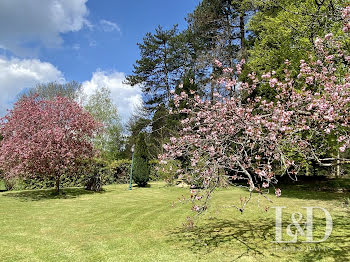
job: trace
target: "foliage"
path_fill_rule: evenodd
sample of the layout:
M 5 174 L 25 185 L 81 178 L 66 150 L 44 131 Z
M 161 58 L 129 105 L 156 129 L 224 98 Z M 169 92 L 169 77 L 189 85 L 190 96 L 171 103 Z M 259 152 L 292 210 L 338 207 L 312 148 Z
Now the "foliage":
M 40 99 L 35 94 L 29 97 L 25 97 L 17 102 L 14 107 L 1 121 L 1 132 L 4 138 L 1 142 L 0 153 L 0 167 L 4 172 L 6 177 L 22 176 L 27 177 L 34 175 L 45 177 L 54 177 L 56 181 L 56 189 L 59 190 L 59 180 L 62 175 L 73 175 L 78 169 L 81 163 L 81 160 L 91 158 L 95 154 L 91 140 L 99 130 L 100 124 L 93 119 L 93 117 L 75 102 L 63 97 L 59 97 L 49 100 Z
M 246 58 L 248 45 L 246 27 L 249 19 L 256 9 L 250 0 L 239 1 L 225 0 L 203 0 L 196 8 L 193 12 L 188 15 L 188 29 L 191 33 L 191 37 L 190 41 L 193 42 L 195 56 L 191 64 L 191 68 L 197 77 L 197 82 L 200 83 L 200 87 L 203 93 L 212 100 L 214 91 L 225 92 L 225 89 L 217 89 L 221 86 L 216 85 L 216 80 L 222 73 L 222 69 L 215 64 L 215 60 L 219 60 L 225 67 L 232 67 L 239 59 Z M 197 72 L 200 72 L 199 76 Z
M 132 146 L 136 144 L 136 139 L 137 141 L 138 135 L 142 132 L 146 132 L 146 130 L 149 126 L 151 124 L 151 120 L 148 117 L 148 112 L 142 107 L 138 107 L 136 110 L 129 119 L 126 125 L 126 130 L 127 130 L 129 134 L 126 141 L 125 146 L 123 158 L 131 158 L 132 154 L 131 150 Z
M 174 184 L 174 182 L 178 177 L 178 172 L 177 172 L 181 167 L 181 162 L 178 160 L 171 160 L 164 164 L 159 164 L 157 167 L 157 172 L 159 179 L 160 179 L 166 182 L 167 184 L 172 185 Z
M 176 134 L 177 132 L 178 120 L 174 119 L 173 115 L 169 114 L 169 111 L 165 105 L 161 104 L 158 108 L 153 115 L 150 125 L 152 129 L 149 135 L 149 148 L 150 156 L 156 159 L 158 155 L 163 153 L 162 145 L 167 141 L 168 141 L 170 137 Z
M 300 60 L 307 60 L 310 54 L 314 55 L 316 50 L 314 43 L 317 37 L 321 37 L 330 32 L 332 32 L 337 35 L 341 33 L 342 24 L 341 19 L 341 8 L 346 1 L 340 0 L 335 0 L 316 1 L 312 0 L 300 1 L 293 1 L 285 0 L 279 1 L 270 0 L 266 1 L 256 1 L 259 11 L 253 16 L 249 22 L 249 28 L 254 36 L 254 45 L 249 51 L 249 58 L 247 61 L 247 72 L 255 71 L 260 75 L 266 72 L 274 70 L 278 76 L 283 76 L 284 62 L 287 58 L 291 64 L 291 75 L 298 74 Z M 269 90 L 260 90 L 262 95 Z
M 94 180 L 97 174 L 100 177 L 101 185 L 120 184 L 125 184 L 129 183 L 129 180 L 131 168 L 131 159 L 121 159 L 110 162 L 108 162 L 100 158 L 95 158 L 85 162 L 76 174 L 72 175 L 67 175 L 63 174 L 60 179 L 60 187 L 87 187 L 88 182 L 90 179 Z M 4 179 L 4 185 L 6 190 L 43 189 L 51 188 L 55 186 L 55 179 L 51 177 L 32 176 L 30 177 Z M 173 167 L 165 168 L 163 171 L 163 165 L 160 165 L 158 160 L 154 159 L 149 161 L 150 173 L 150 181 L 168 181 L 169 183 L 175 179 L 176 177 L 175 171 L 178 164 L 175 160 Z
M 96 92 L 89 96 L 89 98 L 84 108 L 98 121 L 104 125 L 104 129 L 94 140 L 95 147 L 101 152 L 102 157 L 109 161 L 117 159 L 120 155 L 121 150 L 122 146 L 122 128 L 116 105 L 113 102 L 111 98 L 111 91 L 107 88 L 103 87 L 103 88 L 94 90 Z
M 119 183 L 124 183 L 124 184 L 129 182 L 129 180 L 131 169 L 131 160 L 127 159 L 121 159 L 112 162 L 109 167 L 110 167 L 111 171 L 113 176 L 114 182 Z
M 133 177 L 134 182 L 139 186 L 142 187 L 146 186 L 148 182 L 150 177 L 149 156 L 148 149 L 145 140 L 145 135 L 144 133 L 140 133 L 137 140 L 135 148 L 134 158 Z

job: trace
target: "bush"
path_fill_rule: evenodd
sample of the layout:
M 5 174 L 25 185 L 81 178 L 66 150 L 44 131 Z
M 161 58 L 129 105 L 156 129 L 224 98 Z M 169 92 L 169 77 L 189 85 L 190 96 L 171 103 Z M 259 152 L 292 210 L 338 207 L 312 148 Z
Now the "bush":
M 131 160 L 125 159 L 120 159 L 122 160 L 118 160 L 111 162 L 110 167 L 113 177 L 113 182 L 111 183 L 122 183 L 120 184 L 128 183 L 129 181 L 131 166 Z
M 84 185 L 86 190 L 94 191 L 99 192 L 97 191 L 102 191 L 102 184 L 103 186 L 102 177 L 106 174 L 108 174 L 108 167 L 107 163 L 103 161 L 98 159 L 93 159 L 95 160 L 88 164 L 88 172 L 83 176 L 84 178 Z
M 178 160 L 168 160 L 166 164 L 162 164 L 157 166 L 157 171 L 158 177 L 160 180 L 164 180 L 167 184 L 172 185 L 178 178 L 177 170 L 181 168 L 181 162 Z
M 161 179 L 159 175 L 158 168 L 159 164 L 159 160 L 155 159 L 153 159 L 149 161 L 150 173 L 150 181 L 160 181 Z
M 60 179 L 60 187 L 66 188 L 69 187 L 84 187 L 89 190 L 100 191 L 103 185 L 114 184 L 125 184 L 129 183 L 131 167 L 131 160 L 127 159 L 121 159 L 110 162 L 96 158 L 84 163 L 80 170 L 74 175 L 62 175 Z M 55 179 L 51 177 L 31 176 L 33 177 L 19 178 L 3 179 L 6 190 L 42 189 L 52 188 L 55 187 Z M 160 165 L 158 160 L 154 159 L 155 160 L 149 160 L 147 166 L 148 166 L 149 174 L 148 179 L 145 185 L 146 185 L 148 181 L 155 181 L 164 180 L 169 184 L 174 183 L 174 179 L 176 179 L 176 166 L 178 166 L 181 161 L 169 161 L 169 164 L 165 165 Z M 134 182 L 137 183 L 135 179 L 135 172 L 133 172 Z M 136 166 L 136 158 L 135 156 L 134 169 Z
M 16 180 L 14 179 L 6 179 L 5 177 L 4 181 L 5 189 L 8 190 L 12 190 L 17 188 L 15 188 L 16 184 Z
M 136 184 L 141 187 L 145 187 L 147 184 L 150 178 L 149 156 L 147 146 L 145 140 L 145 135 L 142 133 L 140 133 L 137 139 L 134 156 L 134 164 L 133 175 L 133 179 Z

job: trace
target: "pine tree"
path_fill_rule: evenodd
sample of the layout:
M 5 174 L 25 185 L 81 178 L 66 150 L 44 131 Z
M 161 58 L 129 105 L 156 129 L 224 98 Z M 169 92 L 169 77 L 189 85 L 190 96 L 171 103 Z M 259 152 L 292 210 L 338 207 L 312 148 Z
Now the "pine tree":
M 171 99 L 171 91 L 179 80 L 181 73 L 181 68 L 183 63 L 181 63 L 182 56 L 181 51 L 181 46 L 178 41 L 177 37 L 178 33 L 176 24 L 171 30 L 165 30 L 159 26 L 154 34 L 150 33 L 147 33 L 143 40 L 143 43 L 138 44 L 140 51 L 141 59 L 137 60 L 132 74 L 126 77 L 126 82 L 133 86 L 140 85 L 145 97 L 145 105 L 151 112 L 155 110 L 160 103 L 168 104 Z
M 133 179 L 136 184 L 140 187 L 145 187 L 147 184 L 149 180 L 150 175 L 149 158 L 148 149 L 145 140 L 145 135 L 144 133 L 140 133 L 137 140 L 135 148 L 134 158 Z

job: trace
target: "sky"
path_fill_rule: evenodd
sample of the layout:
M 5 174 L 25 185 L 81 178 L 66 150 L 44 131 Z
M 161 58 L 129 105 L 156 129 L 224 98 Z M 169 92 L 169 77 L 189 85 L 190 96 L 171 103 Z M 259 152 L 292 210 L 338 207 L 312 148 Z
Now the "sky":
M 113 100 L 117 106 L 122 119 L 125 123 L 136 106 L 142 102 L 140 87 L 130 87 L 123 83 L 125 76 L 131 73 L 135 62 L 139 57 L 139 51 L 137 43 L 141 43 L 144 36 L 147 32 L 153 32 L 156 27 L 160 25 L 167 29 L 178 23 L 180 31 L 186 27 L 185 17 L 197 6 L 200 0 L 136 0 L 132 1 L 116 0 L 0 0 L 0 116 L 6 115 L 7 109 L 11 109 L 16 98 L 21 92 L 38 84 L 56 81 L 62 83 L 74 80 L 82 83 L 84 92 L 89 95 L 99 88 L 104 87 L 110 88 Z

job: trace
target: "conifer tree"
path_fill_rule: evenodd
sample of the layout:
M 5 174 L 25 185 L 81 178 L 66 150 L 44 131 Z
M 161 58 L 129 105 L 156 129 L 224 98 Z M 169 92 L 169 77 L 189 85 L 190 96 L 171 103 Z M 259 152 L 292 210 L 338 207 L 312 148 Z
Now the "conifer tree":
M 126 77 L 126 82 L 133 86 L 140 85 L 144 94 L 145 106 L 152 112 L 156 109 L 159 104 L 163 103 L 167 105 L 171 98 L 171 91 L 179 80 L 181 74 L 181 70 L 182 65 L 181 60 L 181 43 L 180 45 L 176 38 L 177 34 L 178 34 L 176 25 L 169 30 L 165 30 L 160 26 L 156 29 L 154 34 L 150 33 L 147 33 L 143 40 L 143 43 L 138 44 L 140 51 L 141 58 L 137 60 L 132 74 Z
M 147 184 L 149 180 L 150 174 L 149 159 L 149 155 L 148 150 L 145 139 L 145 134 L 141 132 L 138 136 L 135 148 L 134 158 L 133 179 L 136 184 L 140 187 L 145 187 Z

